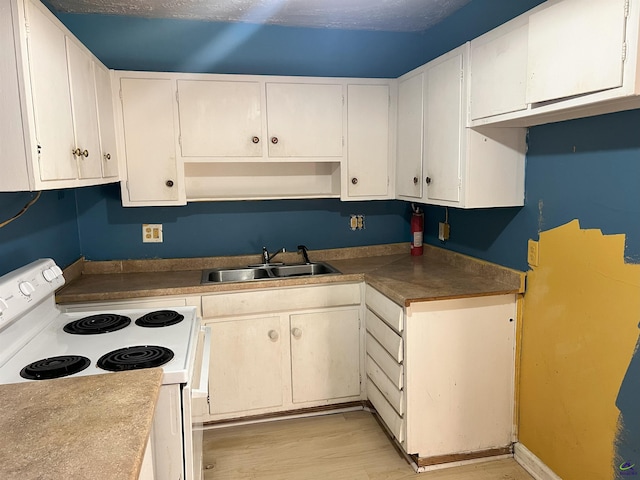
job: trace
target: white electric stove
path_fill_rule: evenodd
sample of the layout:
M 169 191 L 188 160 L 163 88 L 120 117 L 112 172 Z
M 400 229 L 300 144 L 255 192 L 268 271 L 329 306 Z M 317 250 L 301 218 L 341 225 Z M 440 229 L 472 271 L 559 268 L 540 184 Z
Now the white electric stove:
M 206 401 L 209 357 L 209 332 L 201 327 L 195 307 L 182 307 L 158 310 L 150 309 L 131 309 L 64 313 L 55 304 L 55 290 L 65 283 L 61 270 L 51 259 L 42 259 L 0 277 L 0 385 L 29 381 L 53 381 L 57 378 L 102 374 L 116 374 L 120 371 L 143 368 L 162 367 L 164 374 L 154 421 L 152 440 L 155 479 L 201 479 L 201 429 L 194 428 L 191 412 L 196 401 Z M 177 433 L 175 425 L 183 425 Z

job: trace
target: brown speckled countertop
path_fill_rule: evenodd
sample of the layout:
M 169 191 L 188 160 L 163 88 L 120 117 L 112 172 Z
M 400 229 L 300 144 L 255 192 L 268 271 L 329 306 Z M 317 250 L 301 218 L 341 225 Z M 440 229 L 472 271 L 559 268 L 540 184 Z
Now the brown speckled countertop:
M 524 292 L 524 273 L 436 247 L 425 245 L 423 256 L 413 257 L 409 255 L 409 243 L 313 251 L 308 252 L 312 261 L 324 261 L 338 269 L 343 274 L 263 280 L 237 283 L 201 284 L 202 269 L 245 265 L 259 263 L 259 256 L 214 257 L 183 259 L 112 261 L 104 262 L 79 262 L 65 271 L 66 285 L 56 293 L 57 303 L 71 303 L 114 300 L 172 295 L 201 295 L 206 293 L 315 284 L 365 281 L 400 305 L 406 305 L 415 302 Z M 284 253 L 277 260 L 289 263 L 301 262 L 297 253 Z
M 162 377 L 162 368 L 133 371 L 0 385 L 0 430 L 2 437 L 0 452 L 0 478 L 4 480 L 134 480 L 138 478 L 151 426 Z

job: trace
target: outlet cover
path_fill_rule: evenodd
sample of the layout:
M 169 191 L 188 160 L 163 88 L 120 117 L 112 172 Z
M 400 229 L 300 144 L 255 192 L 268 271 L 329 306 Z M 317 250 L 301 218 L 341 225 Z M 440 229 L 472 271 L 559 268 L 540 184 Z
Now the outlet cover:
M 531 266 L 539 266 L 539 245 L 537 241 L 530 239 L 528 241 L 528 264 Z
M 143 243 L 163 243 L 163 237 L 162 224 L 142 224 L 142 239 Z

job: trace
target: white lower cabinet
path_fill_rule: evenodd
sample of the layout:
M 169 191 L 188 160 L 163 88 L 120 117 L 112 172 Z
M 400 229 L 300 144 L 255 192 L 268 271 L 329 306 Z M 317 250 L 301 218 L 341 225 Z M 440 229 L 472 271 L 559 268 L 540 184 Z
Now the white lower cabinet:
M 516 295 L 504 295 L 413 303 L 404 309 L 368 286 L 365 295 L 366 305 L 366 353 L 367 395 L 380 417 L 406 453 L 413 455 L 419 467 L 494 455 L 508 451 L 514 439 L 514 399 Z M 397 322 L 401 312 L 405 321 Z
M 203 322 L 212 328 L 211 360 L 209 384 L 210 393 L 208 422 L 360 400 L 362 396 L 361 379 L 362 364 L 360 318 L 361 284 L 342 284 L 236 292 L 202 296 Z

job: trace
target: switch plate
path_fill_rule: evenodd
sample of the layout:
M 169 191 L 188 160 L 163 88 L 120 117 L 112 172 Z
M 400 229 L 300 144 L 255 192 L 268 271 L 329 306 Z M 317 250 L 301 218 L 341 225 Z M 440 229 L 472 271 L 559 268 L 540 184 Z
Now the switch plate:
M 162 224 L 142 224 L 142 239 L 143 243 L 163 243 L 163 235 Z
M 539 266 L 539 245 L 537 241 L 530 239 L 528 241 L 528 254 L 527 261 L 530 266 Z

